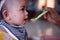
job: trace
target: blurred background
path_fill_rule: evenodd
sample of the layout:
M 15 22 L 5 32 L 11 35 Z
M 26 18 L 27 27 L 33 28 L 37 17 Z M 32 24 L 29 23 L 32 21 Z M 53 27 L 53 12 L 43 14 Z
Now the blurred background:
M 60 40 L 60 28 L 57 27 L 57 26 L 49 22 L 43 18 L 43 16 L 37 21 L 35 23 L 33 23 L 30 21 L 31 18 L 34 18 L 40 14 L 41 14 L 41 12 L 43 12 L 43 7 L 44 7 L 44 5 L 46 5 L 45 3 L 47 0 L 28 0 L 28 7 L 27 7 L 28 13 L 30 14 L 28 16 L 30 17 L 28 19 L 29 19 L 25 26 L 26 26 L 27 32 L 28 32 L 28 37 L 30 37 L 30 39 L 29 40 L 41 40 L 42 37 L 44 39 L 46 37 L 46 40 Z M 55 8 L 60 16 L 60 0 L 49 0 L 48 3 L 51 3 L 47 5 L 48 7 Z M 55 1 L 53 2 L 53 1 Z M 54 3 L 55 2 L 55 3 Z M 41 5 L 42 4 L 42 5 Z

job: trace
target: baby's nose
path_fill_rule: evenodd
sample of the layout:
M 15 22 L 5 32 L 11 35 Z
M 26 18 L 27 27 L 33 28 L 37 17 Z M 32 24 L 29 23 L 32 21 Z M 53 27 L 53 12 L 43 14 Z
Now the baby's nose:
M 28 17 L 28 13 L 29 12 L 25 11 L 25 16 L 26 20 Z
M 26 17 L 28 14 L 28 12 L 26 10 L 25 13 Z

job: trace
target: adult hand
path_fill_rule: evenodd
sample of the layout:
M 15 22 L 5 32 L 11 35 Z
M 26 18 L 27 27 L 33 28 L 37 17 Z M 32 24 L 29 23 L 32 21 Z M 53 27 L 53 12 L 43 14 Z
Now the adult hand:
M 50 22 L 60 27 L 60 16 L 56 11 L 56 10 L 52 8 L 48 8 L 45 10 L 48 10 L 48 13 L 44 15 L 44 18 L 48 20 Z

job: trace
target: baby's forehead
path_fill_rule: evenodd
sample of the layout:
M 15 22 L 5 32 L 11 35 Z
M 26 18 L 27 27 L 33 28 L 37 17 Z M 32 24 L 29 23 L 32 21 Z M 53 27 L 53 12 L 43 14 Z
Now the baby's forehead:
M 22 6 L 26 7 L 26 0 L 16 0 L 13 4 L 13 5 L 21 7 L 24 7 Z
M 13 4 L 14 6 L 14 4 L 17 5 L 26 5 L 26 0 L 17 0 L 12 2 Z
M 25 4 L 26 2 L 26 0 L 7 0 L 7 4 L 12 4 L 10 5 L 14 4 L 18 4 L 17 3 L 21 4 Z
M 26 0 L 7 0 L 7 3 L 6 4 L 9 9 L 15 6 L 26 6 Z

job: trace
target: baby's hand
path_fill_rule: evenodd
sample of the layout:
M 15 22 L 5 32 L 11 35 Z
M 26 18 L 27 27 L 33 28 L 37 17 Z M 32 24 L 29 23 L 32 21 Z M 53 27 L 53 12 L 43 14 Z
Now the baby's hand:
M 51 8 L 47 8 L 48 12 L 48 14 L 45 14 L 44 17 L 46 19 L 50 22 L 58 26 L 60 26 L 60 16 L 56 11 L 55 9 Z

